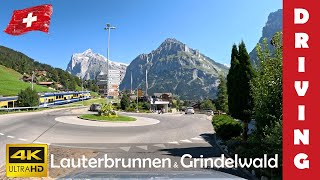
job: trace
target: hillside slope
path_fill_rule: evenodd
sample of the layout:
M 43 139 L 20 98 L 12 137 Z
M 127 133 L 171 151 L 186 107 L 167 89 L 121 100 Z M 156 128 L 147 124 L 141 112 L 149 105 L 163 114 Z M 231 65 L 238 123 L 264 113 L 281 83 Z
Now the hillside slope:
M 21 74 L 9 68 L 7 68 L 4 66 L 0 65 L 0 96 L 15 96 L 22 90 L 28 88 L 26 87 L 31 87 L 31 84 L 29 83 L 24 82 L 20 80 L 19 80 L 22 76 Z M 34 84 L 34 87 L 37 92 L 49 92 L 53 91 L 53 90 Z
M 68 87 L 69 90 L 76 90 L 77 86 L 81 86 L 81 81 L 78 77 L 74 76 L 67 72 L 59 68 L 55 68 L 47 64 L 42 63 L 35 60 L 22 53 L 6 47 L 2 46 L 0 46 L 0 65 L 2 65 L 8 68 L 10 68 L 22 74 L 26 73 L 30 76 L 32 72 L 38 70 L 43 71 L 43 70 L 47 72 L 47 74 L 43 81 L 48 81 L 57 82 L 61 84 L 65 87 Z

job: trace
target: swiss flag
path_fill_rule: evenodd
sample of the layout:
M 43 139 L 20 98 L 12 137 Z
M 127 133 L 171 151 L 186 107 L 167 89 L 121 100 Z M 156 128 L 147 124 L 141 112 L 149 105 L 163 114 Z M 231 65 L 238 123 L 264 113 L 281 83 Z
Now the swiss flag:
M 48 33 L 49 29 L 50 21 L 53 10 L 52 5 L 46 4 L 44 5 L 36 6 L 21 10 L 16 10 L 14 11 L 10 22 L 6 29 L 3 31 L 11 35 L 21 35 L 30 31 L 40 31 Z

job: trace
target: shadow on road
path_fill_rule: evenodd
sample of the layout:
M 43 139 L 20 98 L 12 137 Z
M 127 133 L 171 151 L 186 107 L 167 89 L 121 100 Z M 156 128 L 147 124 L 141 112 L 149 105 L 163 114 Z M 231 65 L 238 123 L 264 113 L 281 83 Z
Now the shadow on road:
M 180 157 L 181 157 L 186 154 L 190 154 L 193 158 L 204 158 L 211 158 L 213 159 L 221 157 L 223 153 L 217 146 L 215 142 L 215 134 L 203 134 L 199 135 L 209 144 L 204 145 L 204 144 L 193 143 L 195 144 L 189 144 L 189 147 L 183 148 L 175 148 L 165 149 L 159 150 L 169 156 Z M 213 170 L 222 172 L 240 177 L 247 179 L 249 179 L 252 177 L 248 177 L 248 175 L 244 173 L 239 169 L 233 168 L 215 168 L 217 167 L 209 168 L 203 167 L 199 169 L 208 170 Z

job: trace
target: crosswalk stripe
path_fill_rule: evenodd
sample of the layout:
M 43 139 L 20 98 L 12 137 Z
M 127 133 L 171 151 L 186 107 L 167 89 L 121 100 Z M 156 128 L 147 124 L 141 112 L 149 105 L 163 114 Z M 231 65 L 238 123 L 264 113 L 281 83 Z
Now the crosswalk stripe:
M 131 147 L 119 147 L 120 149 L 125 151 L 128 152 L 129 151 Z
M 175 141 L 171 142 L 167 142 L 170 144 L 179 144 L 179 142 Z
M 165 148 L 165 145 L 163 144 L 157 144 L 153 145 L 153 146 L 161 148 Z
M 148 146 L 135 146 L 137 147 L 144 150 L 148 150 Z
M 191 143 L 193 142 L 187 139 L 185 140 L 179 140 L 182 142 L 187 143 Z
M 196 137 L 194 138 L 190 138 L 193 140 L 199 141 L 203 141 L 205 139 L 197 137 Z

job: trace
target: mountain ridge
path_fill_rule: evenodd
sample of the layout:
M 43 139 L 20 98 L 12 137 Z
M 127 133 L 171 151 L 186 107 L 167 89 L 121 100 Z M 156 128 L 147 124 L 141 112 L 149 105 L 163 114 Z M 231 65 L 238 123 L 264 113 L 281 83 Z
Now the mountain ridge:
M 219 75 L 226 76 L 228 68 L 222 64 L 216 62 L 210 58 L 200 53 L 200 51 L 191 48 L 174 38 L 167 38 L 158 48 L 147 54 L 140 54 L 128 66 L 126 74 L 120 86 L 120 90 L 131 89 L 131 71 L 133 78 L 133 89 L 139 88 L 146 89 L 145 76 L 146 69 L 148 72 L 148 91 L 150 94 L 158 92 L 169 92 L 179 96 L 183 99 L 197 99 L 214 98 L 217 90 Z
M 274 51 L 274 47 L 272 46 L 270 40 L 271 42 L 272 38 L 277 32 L 282 31 L 283 21 L 283 10 L 281 9 L 278 10 L 269 14 L 268 19 L 265 25 L 262 30 L 262 35 L 258 43 L 263 44 L 263 41 L 266 37 L 268 44 L 268 49 L 272 52 Z M 253 66 L 255 66 L 259 63 L 257 57 L 256 46 L 250 53 L 250 58 Z

